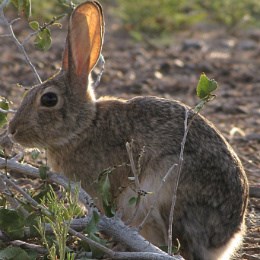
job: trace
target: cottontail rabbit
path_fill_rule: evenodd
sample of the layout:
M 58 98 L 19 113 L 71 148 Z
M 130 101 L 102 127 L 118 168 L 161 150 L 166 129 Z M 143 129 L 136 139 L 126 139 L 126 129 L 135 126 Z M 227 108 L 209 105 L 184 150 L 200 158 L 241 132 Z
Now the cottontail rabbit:
M 101 7 L 96 1 L 80 4 L 72 13 L 69 23 L 68 34 L 63 58 L 62 71 L 51 79 L 31 89 L 24 98 L 20 107 L 9 125 L 9 132 L 15 141 L 26 147 L 46 148 L 49 162 L 53 170 L 63 173 L 72 179 L 80 180 L 83 187 L 100 202 L 100 196 L 97 191 L 97 179 L 103 170 L 112 166 L 124 165 L 115 169 L 109 176 L 111 183 L 111 193 L 118 211 L 122 213 L 122 220 L 129 220 L 136 208 L 128 204 L 130 198 L 137 195 L 129 176 L 133 176 L 128 164 L 129 160 L 125 144 L 133 139 L 134 160 L 138 160 L 140 151 L 145 148 L 141 160 L 140 189 L 154 193 L 141 198 L 139 209 L 131 225 L 138 226 L 143 220 L 150 208 L 155 195 L 157 198 L 157 203 L 141 232 L 144 237 L 156 245 L 167 245 L 167 232 L 169 221 L 169 213 L 171 205 L 176 174 L 172 173 L 159 193 L 156 193 L 166 173 L 174 163 L 178 163 L 184 130 L 185 111 L 190 108 L 177 101 L 154 97 L 138 97 L 128 100 L 123 100 L 111 97 L 96 99 L 89 83 L 89 75 L 99 58 L 103 42 L 104 22 Z M 248 186 L 246 176 L 240 161 L 230 146 L 210 122 L 199 115 L 194 118 L 189 131 L 185 147 L 183 166 L 180 177 L 174 214 L 173 237 L 179 239 L 183 255 L 188 259 L 229 259 L 242 237 L 248 196 Z M 189 119 L 194 115 L 189 112 Z

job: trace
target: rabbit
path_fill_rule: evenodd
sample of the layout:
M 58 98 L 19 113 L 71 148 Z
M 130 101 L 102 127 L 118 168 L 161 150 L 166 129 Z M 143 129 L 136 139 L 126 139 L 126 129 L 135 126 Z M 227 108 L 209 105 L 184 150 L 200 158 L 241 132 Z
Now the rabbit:
M 90 75 L 100 56 L 104 35 L 104 20 L 101 5 L 95 1 L 88 1 L 77 6 L 70 17 L 61 71 L 50 79 L 31 88 L 23 99 L 22 103 L 9 124 L 9 134 L 15 141 L 25 147 L 46 148 L 48 161 L 53 170 L 64 174 L 72 180 L 80 181 L 82 186 L 94 199 L 102 211 L 101 196 L 98 191 L 98 179 L 101 172 L 112 166 L 117 166 L 109 176 L 111 197 L 118 213 L 125 222 L 132 218 L 131 226 L 138 227 L 147 215 L 156 197 L 156 202 L 152 211 L 140 232 L 147 240 L 158 246 L 167 245 L 168 237 L 169 216 L 176 179 L 176 169 L 170 174 L 160 190 L 162 180 L 173 165 L 178 164 L 184 132 L 184 124 L 185 116 L 188 110 L 188 121 L 193 120 L 188 133 L 183 156 L 183 167 L 180 175 L 173 218 L 173 240 L 178 239 L 181 245 L 181 254 L 188 260 L 203 260 L 230 259 L 236 250 L 243 237 L 245 230 L 245 217 L 248 198 L 248 184 L 246 175 L 242 165 L 236 154 L 218 130 L 203 116 L 197 115 L 186 105 L 178 101 L 149 96 L 137 97 L 127 100 L 111 97 L 103 97 L 96 99 L 95 94 L 90 82 Z M 135 213 L 136 206 L 129 204 L 129 200 L 137 194 L 137 189 L 129 177 L 133 176 L 126 147 L 127 142 L 132 144 L 132 152 L 135 163 L 140 162 L 139 187 L 143 192 L 152 193 L 141 197 L 138 209 Z M 140 157 L 140 150 L 144 151 Z

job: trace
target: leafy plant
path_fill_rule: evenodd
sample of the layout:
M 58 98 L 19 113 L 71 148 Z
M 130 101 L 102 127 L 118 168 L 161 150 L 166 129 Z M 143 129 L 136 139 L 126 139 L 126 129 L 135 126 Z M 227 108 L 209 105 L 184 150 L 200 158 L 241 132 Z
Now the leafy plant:
M 100 219 L 99 215 L 98 215 L 94 210 L 93 215 L 90 221 L 86 227 L 84 231 L 89 237 L 91 239 L 100 244 L 104 245 L 106 244 L 106 240 L 100 237 L 99 231 L 97 226 Z M 88 245 L 86 246 L 88 247 L 84 246 L 85 250 L 90 251 L 92 252 L 92 256 L 95 258 L 99 258 L 103 256 L 104 254 L 103 252 L 96 248 L 90 245 Z
M 245 1 L 239 0 L 240 1 L 234 0 L 226 0 L 210 1 L 196 0 L 198 7 L 202 9 L 210 20 L 216 21 L 218 23 L 223 24 L 229 28 L 233 28 L 241 24 L 257 23 L 259 19 L 260 11 L 260 2 L 256 0 L 249 0 Z
M 111 190 L 111 185 L 109 177 L 110 173 L 111 175 L 114 169 L 115 171 L 115 167 L 113 167 L 106 169 L 100 173 L 98 180 L 98 189 L 101 195 L 102 202 L 105 212 L 105 214 L 109 217 L 110 217 L 114 216 L 115 212 L 115 207 L 112 199 Z
M 147 35 L 155 37 L 159 35 L 168 34 L 179 29 L 188 26 L 196 21 L 201 18 L 201 13 L 195 12 L 194 1 L 176 0 L 167 0 L 151 1 L 145 0 L 141 1 L 135 0 L 130 1 L 126 0 L 117 1 L 119 8 L 118 14 L 122 19 L 125 25 L 125 26 L 134 37 L 141 39 L 143 35 Z
M 8 235 L 8 236 L 14 239 L 18 239 L 23 237 L 24 235 L 25 218 L 16 210 L 10 209 L 1 208 L 0 211 L 0 229 L 7 233 Z
M 42 239 L 43 244 L 45 245 L 49 253 L 49 258 L 55 260 L 57 256 L 57 250 L 59 254 L 59 259 L 63 260 L 66 259 L 66 255 L 67 249 L 66 245 L 67 237 L 71 221 L 72 218 L 81 215 L 82 211 L 78 205 L 78 190 L 75 191 L 74 195 L 69 191 L 65 191 L 62 198 L 58 198 L 57 194 L 55 192 L 51 186 L 50 191 L 42 200 L 41 205 L 45 207 L 50 213 L 49 215 L 44 215 L 39 218 L 38 222 L 37 229 Z M 48 240 L 45 229 L 45 225 L 42 223 L 49 223 L 56 239 L 56 243 L 50 243 Z M 73 259 L 73 257 L 70 253 L 70 259 Z
M 218 85 L 216 81 L 214 79 L 210 79 L 204 74 L 206 73 L 202 73 L 201 75 L 196 89 L 197 95 L 201 100 L 196 106 L 194 109 L 197 113 L 202 109 L 205 104 L 215 98 L 215 95 L 211 93 L 213 92 L 217 89 Z
M 228 28 L 232 28 L 246 24 L 259 23 L 260 9 L 260 2 L 255 0 L 240 1 L 234 0 L 220 0 L 216 1 L 192 0 L 162 0 L 154 1 L 144 0 L 140 1 L 136 0 L 117 0 L 118 9 L 115 13 L 115 15 L 121 17 L 125 27 L 136 40 L 142 40 L 143 36 L 156 37 L 168 35 L 178 30 L 189 27 L 195 24 L 203 22 L 214 22 L 225 26 Z
M 36 259 L 33 257 L 28 255 L 25 250 L 21 249 L 22 248 L 10 246 L 0 251 L 0 259 L 9 260 L 13 260 L 17 259 L 22 260 L 31 260 Z

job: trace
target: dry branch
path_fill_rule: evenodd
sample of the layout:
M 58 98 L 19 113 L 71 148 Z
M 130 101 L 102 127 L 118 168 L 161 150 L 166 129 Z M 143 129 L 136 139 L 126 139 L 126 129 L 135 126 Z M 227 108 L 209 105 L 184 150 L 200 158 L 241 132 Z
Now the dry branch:
M 132 252 L 115 252 L 98 244 L 97 246 L 94 241 L 90 240 L 83 235 L 71 228 L 77 226 L 79 230 L 79 223 L 84 228 L 83 222 L 86 221 L 86 224 L 89 220 L 89 216 L 83 220 L 81 219 L 71 221 L 73 222 L 69 232 L 92 244 L 107 254 L 114 259 L 164 259 L 173 259 L 171 260 L 180 259 L 184 259 L 179 256 L 171 256 L 162 251 L 140 236 L 136 230 L 125 225 L 120 219 L 114 218 L 108 218 L 105 216 L 101 215 L 98 227 L 101 232 L 112 237 L 114 241 L 124 245 Z M 40 178 L 39 169 L 28 164 L 23 164 L 11 159 L 10 161 L 0 157 L 0 169 L 4 169 L 29 176 L 35 178 Z M 73 191 L 73 187 L 78 186 L 78 183 L 72 183 L 65 177 L 52 172 L 48 172 L 46 181 L 58 184 L 66 188 L 71 187 Z M 95 210 L 98 212 L 94 205 L 90 196 L 81 188 L 79 191 L 79 199 L 90 211 Z
M 0 109 L 0 113 L 6 114 L 11 113 L 16 113 L 16 111 L 11 109 L 7 110 L 5 110 L 1 108 Z
M 47 249 L 46 249 L 43 247 L 39 245 L 29 243 L 19 240 L 13 240 L 15 241 L 11 241 L 10 244 L 14 246 L 23 248 L 24 249 L 29 249 L 34 251 L 40 254 L 48 254 Z

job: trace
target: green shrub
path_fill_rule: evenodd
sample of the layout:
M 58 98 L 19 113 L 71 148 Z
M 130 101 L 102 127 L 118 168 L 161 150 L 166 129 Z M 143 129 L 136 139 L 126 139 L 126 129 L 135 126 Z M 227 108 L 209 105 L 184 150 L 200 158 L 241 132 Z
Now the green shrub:
M 127 29 L 132 33 L 132 31 L 137 32 L 144 33 L 150 36 L 155 36 L 169 33 L 190 25 L 197 21 L 201 20 L 204 14 L 197 9 L 194 1 L 178 0 L 159 0 L 155 1 L 143 0 L 142 1 L 136 0 L 118 0 L 119 11 L 118 14 L 122 19 Z
M 209 0 L 205 1 L 201 0 L 196 0 L 198 7 L 202 9 L 207 15 L 209 20 L 215 21 L 226 26 L 231 28 L 241 24 L 255 24 L 259 23 L 260 15 L 260 1 L 256 0 L 215 0 L 211 1 Z
M 260 22 L 260 0 L 178 0 L 158 0 L 154 1 L 146 0 L 117 0 L 118 10 L 115 14 L 121 17 L 125 26 L 133 36 L 137 38 L 143 35 L 154 36 L 162 35 L 171 33 L 174 31 L 179 30 L 200 22 L 209 23 L 217 23 L 225 26 L 228 28 L 232 28 L 246 24 L 256 24 Z

